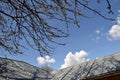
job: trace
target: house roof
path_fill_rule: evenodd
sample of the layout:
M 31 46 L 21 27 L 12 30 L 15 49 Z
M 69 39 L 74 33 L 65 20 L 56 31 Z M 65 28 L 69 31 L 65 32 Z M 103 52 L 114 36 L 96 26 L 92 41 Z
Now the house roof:
M 59 70 L 55 76 L 54 76 L 52 80 L 82 80 L 88 78 L 94 78 L 94 77 L 108 74 L 113 73 L 118 73 L 116 72 L 120 73 L 120 52 L 115 54 L 114 54 L 100 58 L 93 60 L 89 61 L 76 65 L 66 68 Z

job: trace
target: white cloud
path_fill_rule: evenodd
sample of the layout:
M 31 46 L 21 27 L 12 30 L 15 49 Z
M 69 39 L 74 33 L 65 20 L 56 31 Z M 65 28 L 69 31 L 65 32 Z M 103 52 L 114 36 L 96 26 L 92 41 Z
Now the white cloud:
M 119 16 L 118 14 L 117 20 L 117 24 L 120 24 L 120 15 Z M 119 15 L 120 13 L 120 9 L 119 11 L 118 9 Z
M 120 40 L 120 14 L 117 18 L 117 22 L 116 20 L 117 24 L 112 26 L 110 30 L 108 31 L 107 36 L 108 34 L 107 39 L 111 41 L 112 40 Z M 120 13 L 120 9 L 118 12 Z
M 113 25 L 111 29 L 109 30 L 108 34 L 112 40 L 120 40 L 120 24 L 116 24 L 118 25 Z
M 117 18 L 117 23 L 120 24 L 120 16 L 118 17 Z
M 97 35 L 96 40 L 99 40 L 101 38 L 98 36 Z
M 81 52 L 77 52 L 74 54 L 71 52 L 70 52 L 67 54 L 65 60 L 64 58 L 64 63 L 65 64 L 61 65 L 61 69 L 64 68 L 74 65 L 79 64 L 86 61 L 88 61 L 90 60 L 85 58 L 88 56 L 88 53 L 83 50 L 79 51 Z
M 51 63 L 55 63 L 55 59 L 54 58 L 50 58 L 50 56 L 46 55 L 48 56 L 42 57 L 41 56 L 37 58 L 38 64 L 42 65 Z
M 99 57 L 96 57 L 96 59 L 99 59 Z
M 101 37 L 102 33 L 101 30 L 97 29 L 98 30 L 95 30 L 96 35 L 95 36 L 92 40 L 97 41 L 99 41 Z
M 100 32 L 100 30 L 96 30 L 96 33 L 99 34 Z
M 117 11 L 120 13 L 120 10 Z

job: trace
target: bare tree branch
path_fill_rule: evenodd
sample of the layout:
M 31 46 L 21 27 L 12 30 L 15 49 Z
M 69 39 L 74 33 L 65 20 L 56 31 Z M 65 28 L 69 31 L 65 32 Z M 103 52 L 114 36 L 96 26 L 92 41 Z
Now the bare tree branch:
M 84 9 L 84 6 L 88 11 L 92 11 L 94 13 L 107 20 L 111 20 L 113 21 L 115 19 L 109 18 L 103 15 L 97 10 L 92 8 L 85 4 L 89 3 L 88 1 L 84 0 L 83 1 L 77 0 L 69 0 L 71 1 L 65 0 L 48 0 L 50 1 L 44 0 L 0 0 L 0 49 L 3 49 L 4 51 L 8 51 L 9 53 L 14 54 L 20 53 L 20 54 L 24 53 L 21 50 L 26 48 L 26 44 L 30 46 L 31 48 L 36 50 L 39 51 L 40 55 L 42 56 L 51 54 L 54 50 L 54 47 L 50 45 L 53 45 L 51 44 L 65 45 L 65 43 L 63 42 L 56 41 L 56 39 L 68 37 L 69 36 L 68 31 L 69 33 L 69 25 L 72 24 L 77 25 L 75 26 L 80 27 L 80 17 L 88 18 L 84 12 L 82 12 L 82 9 Z M 108 11 L 108 13 L 113 13 L 112 10 L 109 0 L 105 0 L 107 1 Z M 60 25 L 55 26 L 57 25 L 54 25 L 54 20 L 55 22 L 59 22 L 65 25 L 66 30 L 62 29 L 64 28 L 59 26 Z M 100 2 L 101 2 L 101 0 L 97 1 Z M 52 21 L 53 23 L 49 23 Z

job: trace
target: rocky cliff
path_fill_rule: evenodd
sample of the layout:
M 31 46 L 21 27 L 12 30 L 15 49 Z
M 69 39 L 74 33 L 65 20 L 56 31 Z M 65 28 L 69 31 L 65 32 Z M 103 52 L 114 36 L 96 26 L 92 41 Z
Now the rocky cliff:
M 120 74 L 120 53 L 116 53 L 116 54 L 111 55 L 100 58 L 93 60 L 89 61 L 76 65 L 63 69 L 59 70 L 56 74 L 52 79 L 53 80 L 105 80 L 103 79 L 94 79 L 96 78 L 106 76 L 110 76 L 114 74 L 114 75 L 119 74 Z M 104 79 L 107 80 L 120 80 L 120 78 L 118 79 Z
M 0 80 L 52 80 L 50 79 L 54 76 L 49 72 L 47 71 L 31 65 L 27 63 L 20 61 L 13 60 L 4 58 L 0 58 Z
M 0 80 L 7 80 L 5 79 L 10 80 L 102 80 L 100 79 L 94 79 L 97 78 L 105 76 L 109 76 L 113 75 L 120 74 L 120 53 L 118 53 L 108 56 L 106 56 L 101 58 L 89 61 L 76 65 L 63 69 L 62 69 L 58 71 L 53 71 L 52 73 L 37 67 L 36 67 L 24 62 L 14 60 L 2 58 L 0 58 Z M 109 79 L 112 80 L 119 80 L 117 79 Z M 54 74 L 56 75 L 53 75 Z

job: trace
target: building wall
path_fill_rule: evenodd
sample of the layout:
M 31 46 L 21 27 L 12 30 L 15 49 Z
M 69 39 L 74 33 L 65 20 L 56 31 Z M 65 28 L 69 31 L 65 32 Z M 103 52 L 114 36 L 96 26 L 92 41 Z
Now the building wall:
M 95 79 L 89 79 L 92 80 L 120 80 L 120 74 L 111 74 L 104 76 L 102 78 L 102 76 Z

